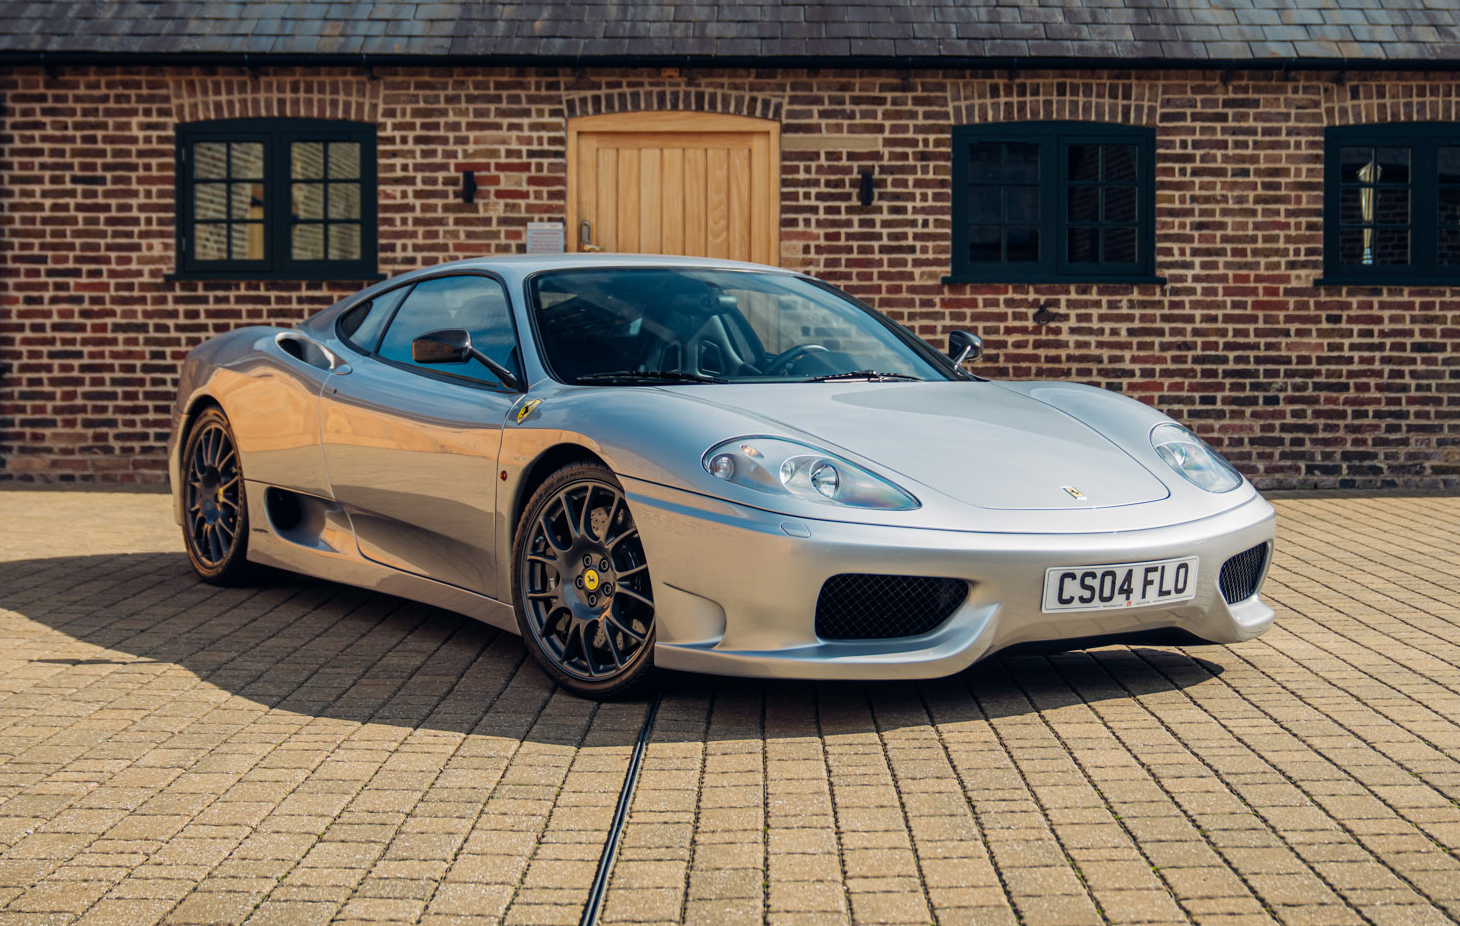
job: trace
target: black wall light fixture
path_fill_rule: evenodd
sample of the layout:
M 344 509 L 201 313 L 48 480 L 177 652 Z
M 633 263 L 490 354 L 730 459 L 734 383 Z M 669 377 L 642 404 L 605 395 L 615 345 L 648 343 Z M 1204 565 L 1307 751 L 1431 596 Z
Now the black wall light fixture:
M 865 207 L 873 204 L 874 198 L 874 172 L 870 169 L 862 171 L 860 175 L 860 189 L 859 194 L 860 204 Z
M 469 204 L 474 203 L 477 186 L 473 171 L 467 170 L 462 171 L 462 179 L 461 196 L 463 202 Z

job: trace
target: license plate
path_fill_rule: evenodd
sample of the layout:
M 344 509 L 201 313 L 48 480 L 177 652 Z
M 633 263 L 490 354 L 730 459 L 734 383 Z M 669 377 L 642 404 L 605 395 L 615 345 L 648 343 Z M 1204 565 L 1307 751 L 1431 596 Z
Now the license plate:
M 1109 610 L 1169 604 L 1190 600 L 1195 597 L 1198 563 L 1197 556 L 1145 562 L 1073 567 L 1053 567 L 1046 570 L 1042 610 L 1047 612 Z

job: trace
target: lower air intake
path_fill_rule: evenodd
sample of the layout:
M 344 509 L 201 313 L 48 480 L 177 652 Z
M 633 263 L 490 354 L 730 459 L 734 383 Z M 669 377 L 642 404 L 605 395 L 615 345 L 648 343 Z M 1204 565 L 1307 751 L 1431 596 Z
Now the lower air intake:
M 1256 595 L 1266 566 L 1269 550 L 1268 543 L 1263 543 L 1230 557 L 1222 566 L 1219 578 L 1220 589 L 1225 600 L 1230 604 L 1238 603 Z
M 919 635 L 937 628 L 962 605 L 968 594 L 968 582 L 959 579 L 912 576 L 868 574 L 841 574 L 829 578 L 823 586 L 818 599 L 816 614 L 816 633 L 820 638 L 829 640 L 884 639 Z

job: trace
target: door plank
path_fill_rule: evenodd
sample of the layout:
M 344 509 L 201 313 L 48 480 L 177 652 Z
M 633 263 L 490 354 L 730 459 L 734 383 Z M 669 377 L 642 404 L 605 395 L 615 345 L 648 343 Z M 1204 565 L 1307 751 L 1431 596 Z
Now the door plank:
M 685 172 L 684 219 L 685 229 L 684 254 L 692 256 L 708 256 L 707 247 L 708 198 L 707 177 L 707 154 L 704 148 L 690 148 L 685 151 Z
M 629 251 L 637 249 L 639 238 L 639 214 L 640 152 L 636 149 L 620 149 L 618 156 L 618 194 L 616 202 L 617 216 L 617 238 L 614 248 Z
M 637 207 L 639 222 L 639 239 L 637 249 L 639 253 L 661 253 L 662 243 L 661 225 L 662 217 L 661 203 L 663 194 L 661 179 L 661 168 L 662 150 L 658 148 L 646 148 L 639 151 L 640 169 L 639 200 Z
M 758 134 L 751 141 L 750 213 L 751 261 L 777 265 L 778 254 L 772 253 L 772 248 L 776 246 L 770 216 L 773 192 L 771 178 L 770 141 L 769 134 Z
M 707 194 L 706 199 L 707 223 L 706 256 L 717 258 L 729 258 L 729 151 L 725 148 L 711 148 L 706 153 Z
M 616 213 L 618 166 L 618 151 L 611 147 L 599 147 L 598 152 L 594 197 L 595 207 L 592 222 L 592 243 L 606 251 L 618 251 L 618 238 L 615 219 Z M 576 236 L 579 230 L 575 229 L 569 232 Z
M 728 192 L 727 203 L 728 211 L 727 250 L 732 259 L 746 261 L 752 260 L 750 233 L 750 208 L 751 186 L 750 149 L 744 146 L 728 149 Z
M 662 209 L 662 231 L 661 252 L 666 254 L 685 255 L 685 227 L 684 149 L 680 147 L 665 148 L 663 152 L 662 191 L 661 203 Z

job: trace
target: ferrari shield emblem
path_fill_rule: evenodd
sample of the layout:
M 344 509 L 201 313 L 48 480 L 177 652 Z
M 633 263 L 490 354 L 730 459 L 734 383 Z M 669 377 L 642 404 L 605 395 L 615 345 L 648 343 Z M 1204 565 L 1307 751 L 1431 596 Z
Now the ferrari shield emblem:
M 1086 496 L 1077 488 L 1073 486 L 1063 486 L 1063 491 L 1075 500 L 1086 500 Z
M 518 410 L 515 417 L 516 422 L 520 424 L 540 405 L 542 400 L 538 399 L 533 399 L 523 404 Z

